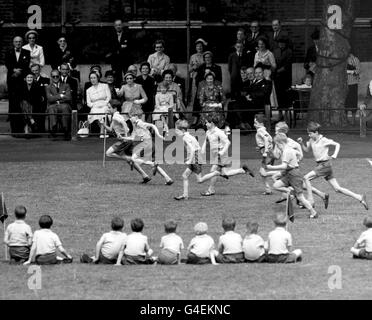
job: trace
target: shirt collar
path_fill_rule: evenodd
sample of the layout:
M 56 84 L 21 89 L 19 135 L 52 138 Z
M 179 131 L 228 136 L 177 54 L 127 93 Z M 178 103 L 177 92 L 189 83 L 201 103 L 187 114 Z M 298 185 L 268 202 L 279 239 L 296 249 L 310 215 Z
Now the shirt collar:
M 23 220 L 15 220 L 14 223 L 21 224 L 25 224 L 25 221 Z

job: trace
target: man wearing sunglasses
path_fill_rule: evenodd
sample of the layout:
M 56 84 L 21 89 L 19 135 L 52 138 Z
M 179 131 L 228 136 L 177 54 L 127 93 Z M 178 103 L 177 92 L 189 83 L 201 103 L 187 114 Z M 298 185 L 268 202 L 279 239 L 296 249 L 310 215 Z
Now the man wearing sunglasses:
M 71 140 L 70 130 L 71 122 L 71 100 L 72 102 L 71 90 L 69 84 L 61 82 L 60 74 L 58 70 L 53 70 L 51 73 L 51 79 L 52 81 L 50 85 L 46 87 L 46 92 L 48 104 L 47 112 L 49 115 L 49 129 L 52 136 L 55 137 L 58 131 L 58 118 L 62 119 L 61 120 L 62 131 L 63 131 L 65 140 L 67 141 Z M 64 114 L 60 115 L 57 114 Z

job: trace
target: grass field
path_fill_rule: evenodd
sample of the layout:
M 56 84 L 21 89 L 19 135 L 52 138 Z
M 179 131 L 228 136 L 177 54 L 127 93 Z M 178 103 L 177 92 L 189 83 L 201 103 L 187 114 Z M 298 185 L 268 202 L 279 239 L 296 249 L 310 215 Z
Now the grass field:
M 197 185 L 194 178 L 191 183 L 190 201 L 178 203 L 172 197 L 180 194 L 182 187 L 181 174 L 184 167 L 176 165 L 164 167 L 177 182 L 171 187 L 165 186 L 163 181 L 157 175 L 149 185 L 139 185 L 140 177 L 123 163 L 109 161 L 105 170 L 98 161 L 37 161 L 32 162 L 1 162 L 0 178 L 1 190 L 5 190 L 8 210 L 12 212 L 16 204 L 24 204 L 28 209 L 28 222 L 35 231 L 40 214 L 50 214 L 54 219 L 54 230 L 60 237 L 66 249 L 75 259 L 74 264 L 42 268 L 42 289 L 36 292 L 29 290 L 27 284 L 29 275 L 25 266 L 11 266 L 4 262 L 0 263 L 0 299 L 329 299 L 372 299 L 372 280 L 370 276 L 372 262 L 353 260 L 349 251 L 355 240 L 363 230 L 362 221 L 367 213 L 358 202 L 333 193 L 324 181 L 318 180 L 315 185 L 331 193 L 329 210 L 325 211 L 321 200 L 317 199 L 316 205 L 321 217 L 316 220 L 308 220 L 306 211 L 297 209 L 295 223 L 288 226 L 294 240 L 294 247 L 303 249 L 304 258 L 301 263 L 290 265 L 251 264 L 208 266 L 143 266 L 123 267 L 81 265 L 78 257 L 84 252 L 94 253 L 94 246 L 102 233 L 109 231 L 111 216 L 121 215 L 126 222 L 125 231 L 130 232 L 129 223 L 131 218 L 142 217 L 145 222 L 144 234 L 149 236 L 150 245 L 157 255 L 165 219 L 174 218 L 179 224 L 178 232 L 187 246 L 193 235 L 193 225 L 201 220 L 208 223 L 211 236 L 217 241 L 222 231 L 221 220 L 225 214 L 231 214 L 237 219 L 237 231 L 244 235 L 246 221 L 257 220 L 261 226 L 259 232 L 266 240 L 268 232 L 273 229 L 272 214 L 284 210 L 285 206 L 273 203 L 279 195 L 262 196 L 262 185 L 259 177 L 240 176 L 227 181 L 219 180 L 216 197 L 203 198 L 199 195 L 208 185 Z M 364 158 L 335 160 L 335 171 L 340 183 L 353 190 L 364 192 L 372 205 L 371 181 L 372 169 Z M 342 271 L 342 289 L 329 290 L 328 283 L 330 277 L 329 266 L 338 265 Z M 313 165 L 312 160 L 306 159 L 303 165 L 303 172 L 310 170 Z M 248 160 L 247 163 L 258 171 L 259 160 Z M 0 259 L 4 261 L 4 252 L 0 250 Z

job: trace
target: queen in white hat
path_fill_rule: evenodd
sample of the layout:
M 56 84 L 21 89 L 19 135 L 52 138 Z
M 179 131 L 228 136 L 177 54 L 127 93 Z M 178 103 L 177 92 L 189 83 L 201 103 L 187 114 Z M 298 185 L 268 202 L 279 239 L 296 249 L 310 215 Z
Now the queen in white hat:
M 38 38 L 38 34 L 36 30 L 29 30 L 25 35 L 25 39 L 27 40 L 28 44 L 24 45 L 23 49 L 30 51 L 31 60 L 30 61 L 30 65 L 37 64 L 41 66 L 42 68 L 45 64 L 45 59 L 44 55 L 43 48 L 42 46 L 36 44 L 37 38 Z

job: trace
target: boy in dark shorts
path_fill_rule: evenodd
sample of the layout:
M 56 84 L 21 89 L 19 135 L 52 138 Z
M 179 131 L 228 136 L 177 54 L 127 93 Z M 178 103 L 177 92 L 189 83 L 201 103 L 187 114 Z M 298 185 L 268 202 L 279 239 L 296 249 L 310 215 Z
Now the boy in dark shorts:
M 317 163 L 316 168 L 304 176 L 305 181 L 307 186 L 310 181 L 319 177 L 324 177 L 325 179 L 333 188 L 337 192 L 353 198 L 359 201 L 363 205 L 366 210 L 368 210 L 368 205 L 366 201 L 366 196 L 363 194 L 357 194 L 339 185 L 338 182 L 334 176 L 332 166 L 331 160 L 337 158 L 340 148 L 340 144 L 332 140 L 325 137 L 319 133 L 321 126 L 315 122 L 310 122 L 307 128 L 308 134 L 310 138 L 305 145 L 301 137 L 298 140 L 305 152 L 313 151 L 314 158 Z M 328 199 L 327 194 L 312 187 L 312 192 L 324 199 L 327 208 L 328 204 Z M 334 145 L 335 149 L 333 155 L 329 156 L 329 147 Z M 313 197 L 309 195 L 309 202 L 314 203 Z
M 187 154 L 187 158 L 186 163 L 187 167 L 182 176 L 183 180 L 184 190 L 183 195 L 175 197 L 174 200 L 187 200 L 189 196 L 189 191 L 188 193 L 189 185 L 189 178 L 192 173 L 196 175 L 198 183 L 202 183 L 216 176 L 221 176 L 227 178 L 218 171 L 213 171 L 206 175 L 202 176 L 202 166 L 199 162 L 198 158 L 201 147 L 195 137 L 190 134 L 187 130 L 189 126 L 188 122 L 185 120 L 178 120 L 175 125 L 176 130 L 175 131 L 177 135 L 182 137 L 184 145 L 186 146 Z
M 132 170 L 135 169 L 142 175 L 144 184 L 152 180 L 141 167 L 140 164 L 136 163 L 132 161 L 133 145 L 133 141 L 124 140 L 129 134 L 129 128 L 128 123 L 125 119 L 118 110 L 121 108 L 121 103 L 117 100 L 111 100 L 108 105 L 108 110 L 112 117 L 111 125 L 107 126 L 104 119 L 101 123 L 102 126 L 106 127 L 107 130 L 111 132 L 115 132 L 116 136 L 119 141 L 112 145 L 106 152 L 106 156 L 110 158 L 115 158 L 126 161 L 130 165 Z
M 287 144 L 288 140 L 286 135 L 282 133 L 278 133 L 273 140 L 281 152 L 282 158 L 282 164 L 278 165 L 268 165 L 266 166 L 268 170 L 283 170 L 281 178 L 274 183 L 273 188 L 280 192 L 291 193 L 293 191 L 298 200 L 309 210 L 310 214 L 309 218 L 318 218 L 318 213 L 314 209 L 308 200 L 304 197 L 303 190 L 303 178 L 299 170 L 299 164 L 298 157 L 295 150 Z

